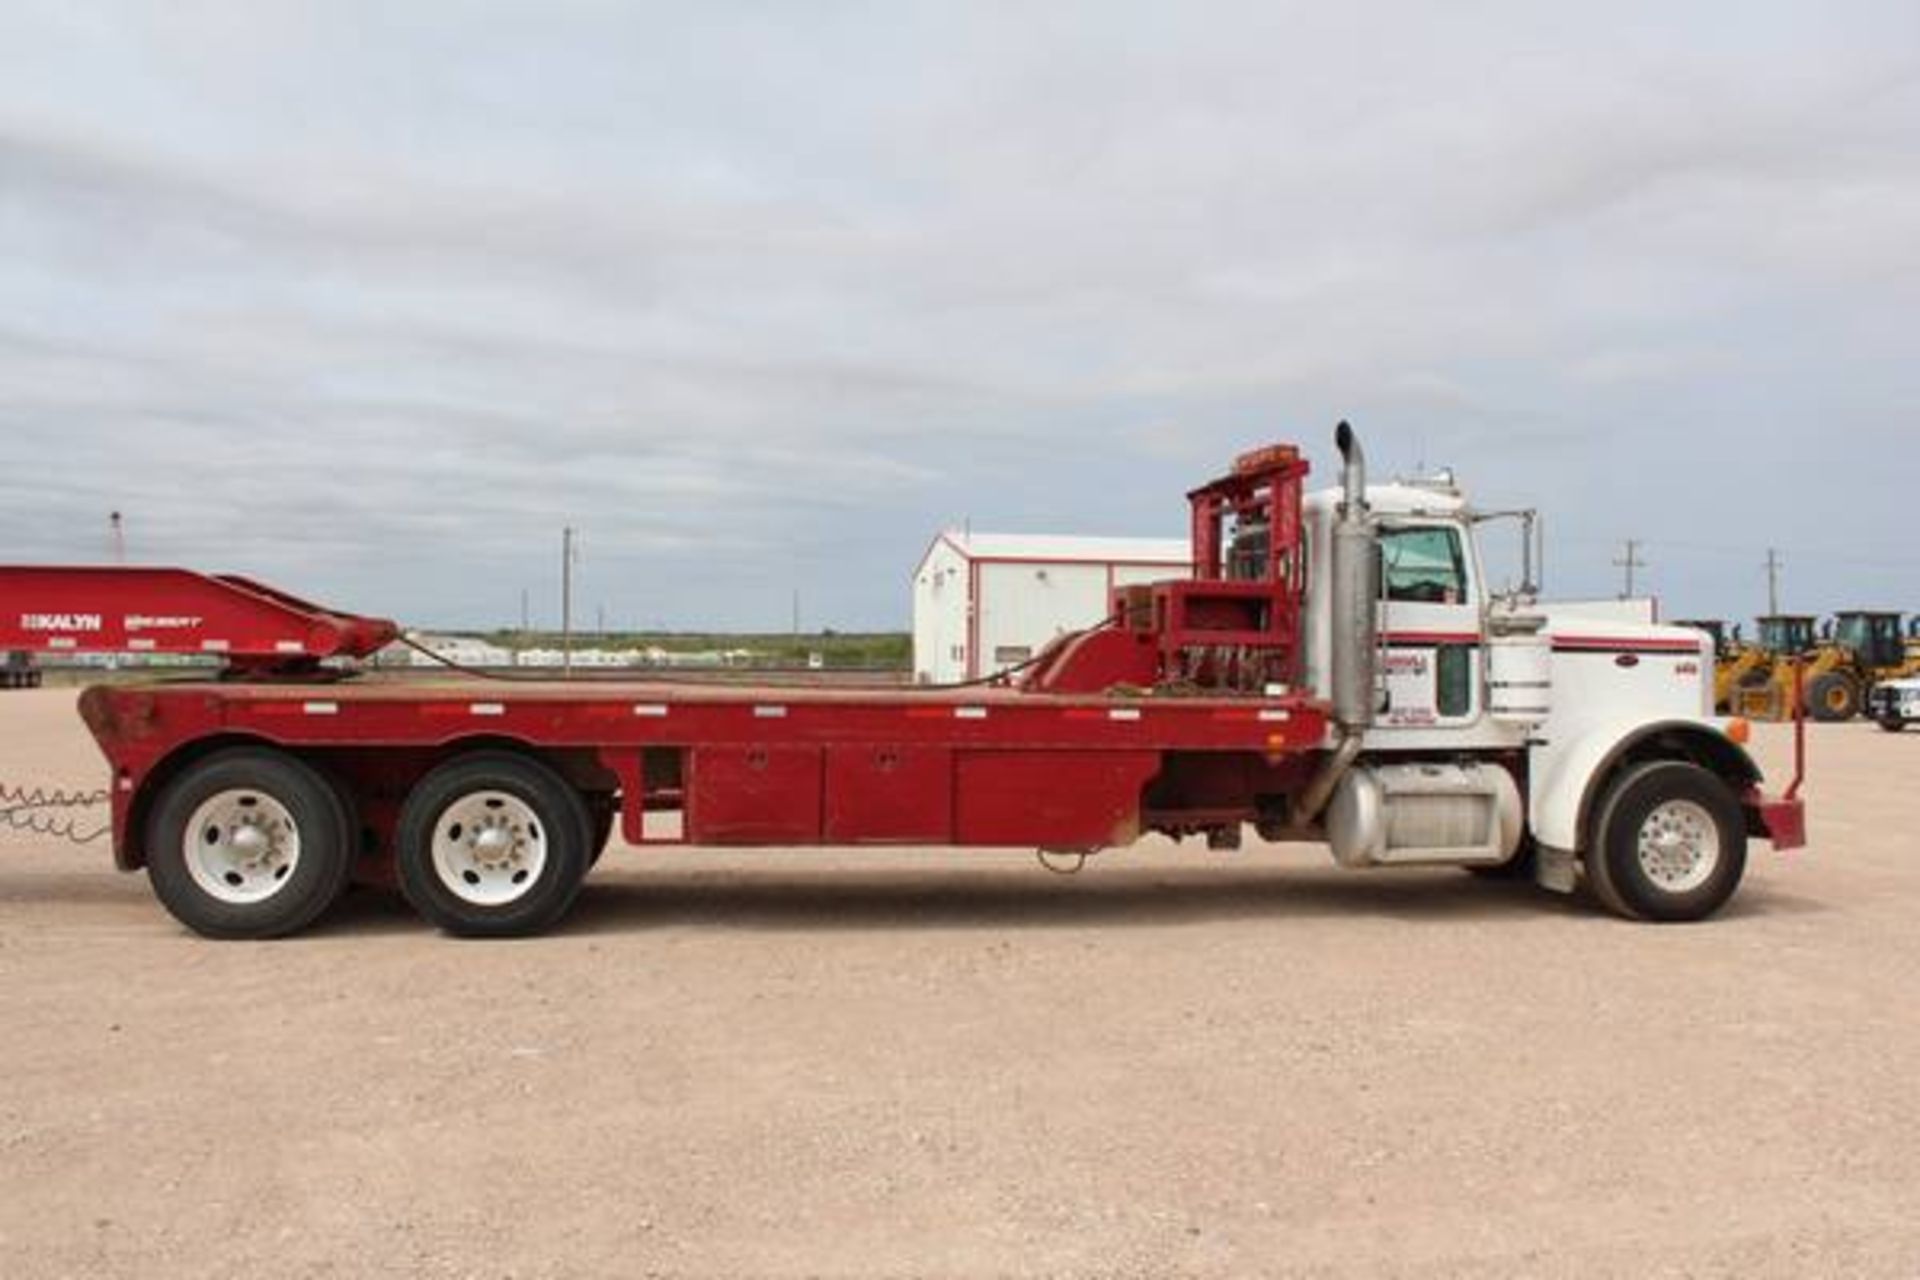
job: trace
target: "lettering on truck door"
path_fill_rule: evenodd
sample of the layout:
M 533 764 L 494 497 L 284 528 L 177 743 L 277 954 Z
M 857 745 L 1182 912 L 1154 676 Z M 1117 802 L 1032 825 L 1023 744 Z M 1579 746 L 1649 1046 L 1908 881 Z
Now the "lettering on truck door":
M 1396 521 L 1383 523 L 1380 530 L 1381 581 L 1380 628 L 1383 673 L 1388 702 L 1381 720 L 1390 727 L 1460 726 L 1478 718 L 1480 706 L 1480 612 L 1471 567 L 1460 528 L 1455 524 Z

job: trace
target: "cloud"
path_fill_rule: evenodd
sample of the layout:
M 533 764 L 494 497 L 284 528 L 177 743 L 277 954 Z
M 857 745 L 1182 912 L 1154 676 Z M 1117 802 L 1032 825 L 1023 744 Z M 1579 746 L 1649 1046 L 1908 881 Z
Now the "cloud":
M 125 509 L 136 554 L 254 573 L 297 590 L 434 623 L 488 623 L 515 616 L 521 587 L 552 599 L 561 524 L 586 530 L 585 598 L 627 621 L 780 626 L 797 585 L 814 622 L 899 625 L 912 561 L 939 525 L 1177 534 L 1182 489 L 1264 438 L 1299 437 L 1324 461 L 1331 421 L 1351 416 L 1388 467 L 1450 463 L 1489 504 L 1536 502 L 1552 511 L 1561 589 L 1605 593 L 1615 539 L 1646 541 L 1662 591 L 1685 613 L 1750 613 L 1754 583 L 1690 545 L 1809 547 L 1793 603 L 1828 608 L 1870 589 L 1920 606 L 1919 573 L 1834 555 L 1834 548 L 1902 546 L 1896 479 L 1857 461 L 1910 444 L 1920 384 L 1908 334 L 1920 291 L 1920 15 L 1905 5 L 1620 7 L 1580 15 L 1530 6 L 1064 6 L 188 5 L 147 12 L 68 3 L 13 6 L 0 31 L 0 432 L 18 462 L 0 476 L 0 536 L 15 557 L 95 557 L 109 509 Z

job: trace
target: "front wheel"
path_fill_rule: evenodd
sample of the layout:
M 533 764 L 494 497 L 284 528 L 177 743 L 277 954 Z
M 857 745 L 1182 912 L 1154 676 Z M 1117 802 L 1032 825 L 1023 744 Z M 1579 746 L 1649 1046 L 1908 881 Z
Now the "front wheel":
M 1815 677 L 1806 688 L 1807 711 L 1816 720 L 1826 722 L 1839 722 L 1851 719 L 1858 713 L 1860 706 L 1860 691 L 1856 682 L 1844 673 L 1830 671 Z
M 157 897 L 176 918 L 202 936 L 226 939 L 262 939 L 293 933 L 311 923 L 341 894 L 351 873 L 353 848 L 347 811 L 334 787 L 310 765 L 282 752 L 259 747 L 222 751 L 192 765 L 168 783 L 154 804 L 145 835 L 149 878 Z
M 1738 801 L 1723 779 L 1695 764 L 1665 760 L 1634 767 L 1615 782 L 1604 799 L 1584 856 L 1588 879 L 1597 897 L 1613 911 L 1625 917 L 1665 922 L 1692 921 L 1710 917 L 1734 894 L 1745 871 L 1746 827 Z
M 539 933 L 561 919 L 576 897 L 588 867 L 590 820 L 577 791 L 545 764 L 513 753 L 486 751 L 460 757 L 432 771 L 410 792 L 399 817 L 396 842 L 402 891 L 423 917 L 451 934 L 481 937 L 523 936 Z

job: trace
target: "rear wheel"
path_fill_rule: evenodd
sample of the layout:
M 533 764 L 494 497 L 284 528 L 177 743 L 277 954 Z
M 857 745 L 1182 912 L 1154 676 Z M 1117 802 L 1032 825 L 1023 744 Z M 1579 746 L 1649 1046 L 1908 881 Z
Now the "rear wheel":
M 1827 722 L 1845 721 L 1857 715 L 1860 707 L 1860 691 L 1854 680 L 1842 672 L 1826 672 L 1814 678 L 1806 688 L 1806 697 L 1809 714 L 1816 720 Z
M 1695 764 L 1664 760 L 1634 767 L 1616 781 L 1604 798 L 1584 859 L 1589 881 L 1597 897 L 1615 913 L 1632 918 L 1667 922 L 1701 920 L 1716 912 L 1736 891 L 1744 872 L 1746 852 L 1745 821 L 1736 798 L 1722 779 Z
M 595 866 L 608 847 L 618 815 L 618 804 L 615 794 L 602 792 L 589 792 L 584 794 L 583 799 L 589 818 L 589 867 Z
M 312 922 L 341 894 L 352 869 L 352 849 L 347 815 L 336 791 L 316 770 L 294 757 L 268 748 L 245 748 L 218 753 L 191 766 L 166 785 L 149 818 L 146 846 L 150 884 L 170 913 L 197 933 L 213 938 L 268 938 L 292 933 Z
M 1904 719 L 1896 717 L 1889 717 L 1878 720 L 1880 728 L 1888 732 L 1895 733 L 1902 732 L 1905 728 L 1907 723 Z
M 481 752 L 456 759 L 432 771 L 410 792 L 400 815 L 396 839 L 402 890 L 421 915 L 445 931 L 462 936 L 521 936 L 539 933 L 559 920 L 571 906 L 587 870 L 590 819 L 577 791 L 541 762 L 509 753 Z

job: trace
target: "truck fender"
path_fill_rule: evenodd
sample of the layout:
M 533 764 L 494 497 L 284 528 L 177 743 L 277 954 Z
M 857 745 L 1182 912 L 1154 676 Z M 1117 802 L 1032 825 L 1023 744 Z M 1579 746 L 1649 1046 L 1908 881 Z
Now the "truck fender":
M 1534 747 L 1529 772 L 1529 822 L 1536 842 L 1550 848 L 1576 852 L 1584 850 L 1592 816 L 1612 778 L 1626 765 L 1658 760 L 1681 760 L 1698 764 L 1726 780 L 1737 795 L 1760 781 L 1761 773 L 1749 754 L 1711 721 L 1678 719 L 1637 725 L 1601 724 L 1557 733 L 1550 745 Z

